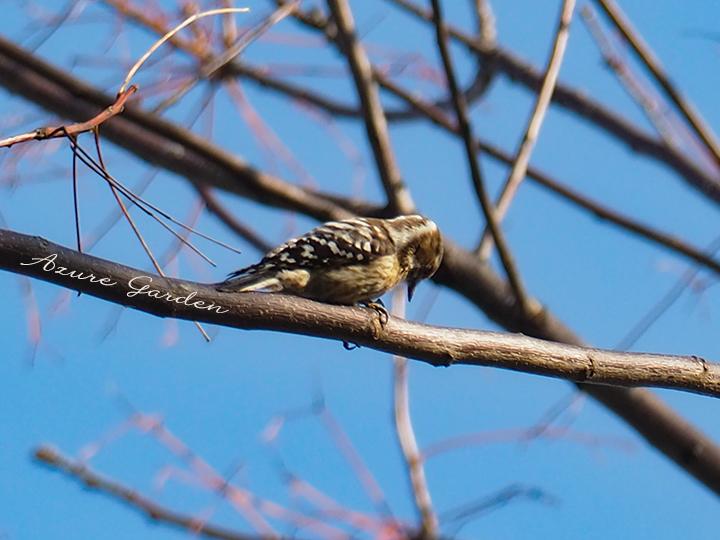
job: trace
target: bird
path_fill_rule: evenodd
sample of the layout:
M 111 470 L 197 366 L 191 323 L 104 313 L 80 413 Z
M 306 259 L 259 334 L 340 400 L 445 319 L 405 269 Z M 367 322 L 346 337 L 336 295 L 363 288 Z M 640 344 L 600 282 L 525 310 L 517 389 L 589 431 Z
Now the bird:
M 407 283 L 408 300 L 410 300 L 419 281 L 432 277 L 440 266 L 443 255 L 442 237 L 438 227 L 433 221 L 420 215 L 404 215 L 390 219 L 359 217 L 325 223 L 300 236 L 291 239 L 265 254 L 259 262 L 231 273 L 225 281 L 217 285 L 218 290 L 224 292 L 249 292 L 254 291 L 279 292 L 331 304 L 350 305 L 383 306 L 380 297 L 403 281 Z

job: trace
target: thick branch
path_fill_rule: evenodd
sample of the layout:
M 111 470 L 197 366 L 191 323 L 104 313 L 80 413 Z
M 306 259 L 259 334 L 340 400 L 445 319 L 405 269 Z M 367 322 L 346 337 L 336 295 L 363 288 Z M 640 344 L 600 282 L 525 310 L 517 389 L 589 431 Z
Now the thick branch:
M 677 389 L 720 397 L 720 366 L 697 357 L 617 352 L 556 343 L 519 335 L 440 327 L 393 318 L 381 329 L 373 310 L 323 304 L 290 296 L 260 293 L 227 294 L 219 292 L 211 285 L 166 278 L 75 251 L 40 238 L 0 229 L 0 267 L 11 272 L 31 276 L 157 316 L 199 321 L 248 330 L 271 330 L 353 342 L 378 350 L 412 358 L 436 366 L 449 366 L 459 364 L 496 367 L 582 382 L 630 386 L 651 386 Z M 90 274 L 106 281 L 88 278 Z

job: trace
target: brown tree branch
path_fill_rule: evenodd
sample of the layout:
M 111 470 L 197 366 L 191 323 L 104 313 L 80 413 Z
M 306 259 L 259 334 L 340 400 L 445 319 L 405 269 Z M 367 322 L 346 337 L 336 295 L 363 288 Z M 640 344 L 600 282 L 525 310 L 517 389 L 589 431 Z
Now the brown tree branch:
M 0 148 L 5 147 L 10 147 L 14 145 L 33 140 L 44 140 L 52 138 L 65 137 L 74 137 L 81 133 L 92 131 L 114 116 L 122 112 L 128 99 L 137 91 L 137 87 L 133 85 L 118 94 L 114 102 L 102 111 L 86 121 L 67 125 L 42 127 L 26 133 L 13 136 L 0 140 Z
M 717 165 L 720 166 L 720 144 L 712 130 L 689 100 L 685 98 L 670 80 L 664 71 L 659 60 L 634 28 L 618 6 L 611 0 L 596 0 L 596 2 L 625 40 L 644 64 L 668 97 L 675 105 L 695 133 L 705 146 Z
M 357 39 L 352 13 L 346 0 L 328 0 L 328 4 L 337 28 L 338 44 L 342 52 L 347 58 L 357 91 L 363 113 L 367 135 L 374 155 L 379 175 L 382 181 L 388 201 L 388 205 L 393 214 L 410 214 L 416 209 L 409 191 L 404 183 L 391 146 L 384 110 L 380 100 L 376 83 L 373 77 L 371 65 L 364 50 Z
M 589 4 L 585 4 L 581 10 L 582 19 L 598 48 L 604 64 L 615 74 L 624 89 L 633 100 L 637 103 L 660 137 L 668 146 L 677 147 L 678 143 L 674 133 L 674 128 L 668 114 L 667 107 L 658 100 L 637 78 L 628 64 L 615 49 L 613 42 L 603 29 L 594 10 Z
M 30 276 L 156 316 L 199 321 L 248 330 L 271 330 L 357 343 L 377 350 L 416 359 L 434 366 L 470 365 L 497 367 L 598 385 L 649 386 L 678 389 L 720 398 L 720 365 L 698 357 L 618 352 L 556 343 L 520 335 L 430 326 L 393 317 L 381 328 L 376 314 L 370 309 L 330 305 L 285 295 L 261 293 L 228 294 L 216 291 L 215 286 L 147 274 L 143 271 L 75 251 L 40 238 L 0 229 L 0 268 L 18 274 Z
M 720 274 L 720 263 L 710 255 L 671 234 L 658 230 L 633 219 L 615 210 L 589 198 L 560 183 L 547 174 L 534 166 L 529 165 L 526 172 L 528 178 L 563 199 L 589 212 L 595 216 L 612 224 L 701 264 L 713 272 Z M 437 126 L 450 133 L 459 135 L 460 131 L 456 123 L 452 122 L 443 112 L 415 96 L 381 74 L 376 73 L 380 84 L 394 95 L 407 102 L 411 107 L 416 109 Z M 486 140 L 475 139 L 474 144 L 481 152 L 507 165 L 513 165 L 514 157 Z
M 575 6 L 575 0 L 564 0 L 551 53 L 545 71 L 542 84 L 537 96 L 535 104 L 509 174 L 495 205 L 494 213 L 498 222 L 502 221 L 508 210 L 512 201 L 527 173 L 530 158 L 535 145 L 557 81 L 569 36 L 569 28 Z M 486 228 L 481 238 L 478 253 L 482 259 L 489 258 L 492 249 L 490 230 Z
M 453 63 L 448 46 L 447 34 L 443 21 L 441 8 L 439 0 L 431 0 L 433 12 L 437 46 L 441 57 L 450 93 L 455 109 L 457 123 L 464 145 L 467 160 L 476 194 L 481 205 L 488 229 L 497 247 L 499 256 L 519 307 L 530 318 L 541 310 L 540 306 L 530 302 L 514 259 L 500 227 L 491 201 L 486 189 L 480 168 L 477 149 L 475 145 L 467 109 L 467 105 L 457 83 Z

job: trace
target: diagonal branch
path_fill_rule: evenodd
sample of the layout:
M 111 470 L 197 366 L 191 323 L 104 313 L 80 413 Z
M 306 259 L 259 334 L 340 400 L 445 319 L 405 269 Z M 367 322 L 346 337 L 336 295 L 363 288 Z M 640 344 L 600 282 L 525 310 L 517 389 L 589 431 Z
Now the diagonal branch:
M 258 540 L 272 538 L 267 536 L 245 534 L 209 524 L 195 518 L 181 514 L 165 507 L 127 487 L 103 476 L 91 470 L 85 463 L 71 460 L 54 449 L 43 445 L 34 451 L 34 458 L 39 462 L 78 481 L 85 487 L 105 494 L 124 503 L 133 508 L 143 513 L 151 520 L 172 525 L 194 535 L 223 540 Z
M 712 130 L 689 100 L 685 98 L 670 80 L 664 71 L 659 60 L 650 48 L 642 39 L 618 6 L 611 0 L 596 0 L 596 2 L 643 63 L 669 98 L 675 105 L 695 133 L 703 143 L 718 166 L 720 166 L 720 144 Z
M 626 144 L 631 150 L 662 162 L 677 172 L 689 186 L 703 193 L 716 203 L 720 203 L 720 178 L 717 174 L 709 173 L 682 153 L 670 147 L 602 104 L 588 97 L 582 92 L 566 84 L 558 83 L 552 99 L 554 103 L 587 119 L 597 126 Z M 452 26 L 447 25 L 449 36 L 463 45 L 472 53 L 492 60 L 495 68 L 512 80 L 534 91 L 538 91 L 542 83 L 542 73 L 527 62 L 501 47 L 494 47 L 488 50 L 481 47 L 474 38 Z M 387 0 L 392 4 L 428 23 L 432 23 L 432 13 L 407 0 Z
M 356 35 L 353 17 L 347 0 L 328 0 L 328 4 L 337 27 L 338 43 L 349 64 L 355 84 L 363 113 L 367 135 L 374 155 L 379 175 L 382 181 L 388 200 L 388 206 L 394 214 L 411 214 L 415 207 L 409 191 L 403 181 L 391 147 L 387 124 L 376 83 L 373 78 L 371 65 Z
M 575 0 L 565 0 L 562 7 L 552 50 L 531 116 L 508 177 L 502 188 L 501 193 L 495 207 L 494 213 L 498 222 L 502 221 L 515 195 L 527 173 L 530 157 L 535 145 L 556 84 L 569 36 L 569 26 L 573 15 L 575 4 Z M 486 229 L 482 236 L 478 251 L 481 258 L 485 259 L 489 257 L 492 248 L 490 232 Z
M 473 183 L 476 193 L 481 205 L 488 229 L 498 249 L 498 253 L 506 274 L 511 285 L 518 305 L 529 318 L 541 311 L 540 307 L 530 303 L 518 270 L 500 227 L 491 201 L 484 184 L 467 110 L 467 105 L 457 83 L 454 69 L 448 46 L 447 32 L 443 22 L 441 9 L 439 0 L 431 0 L 432 3 L 437 44 L 445 71 L 448 85 L 454 106 L 459 130 L 463 141 Z

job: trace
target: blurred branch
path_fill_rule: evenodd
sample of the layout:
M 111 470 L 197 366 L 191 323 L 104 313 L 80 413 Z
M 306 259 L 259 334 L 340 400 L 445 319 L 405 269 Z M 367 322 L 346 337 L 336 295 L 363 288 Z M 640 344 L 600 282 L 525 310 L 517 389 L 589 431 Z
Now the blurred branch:
M 395 432 L 407 469 L 416 508 L 421 517 L 421 527 L 418 536 L 425 540 L 432 540 L 438 537 L 438 523 L 425 473 L 423 459 L 417 441 L 411 418 L 409 399 L 408 363 L 405 357 L 394 355 L 393 360 L 393 384 L 394 420 Z M 392 316 L 405 317 L 405 301 L 404 292 L 400 289 L 396 289 L 393 294 L 392 301 Z
M 486 189 L 481 172 L 465 100 L 459 89 L 447 41 L 447 33 L 443 22 L 441 9 L 439 0 L 431 0 L 433 11 L 437 45 L 442 61 L 449 89 L 454 105 L 458 128 L 463 140 L 467 160 L 476 194 L 480 202 L 487 226 L 498 249 L 498 253 L 504 269 L 513 290 L 518 306 L 529 317 L 533 317 L 542 309 L 539 305 L 530 303 L 519 273 L 508 245 L 501 230 L 491 201 Z
M 240 221 L 234 214 L 224 207 L 212 190 L 207 186 L 196 184 L 195 186 L 202 199 L 206 205 L 208 210 L 213 214 L 236 234 L 242 238 L 261 253 L 265 253 L 271 249 L 273 245 L 266 241 L 252 229 Z
M 648 70 L 652 75 L 668 97 L 675 105 L 690 126 L 703 143 L 718 166 L 720 166 L 720 144 L 712 130 L 689 100 L 683 96 L 670 80 L 664 71 L 659 60 L 637 31 L 633 27 L 621 10 L 612 0 L 596 0 L 596 2 Z
M 665 114 L 665 110 L 658 101 L 636 78 L 628 65 L 615 50 L 611 41 L 604 31 L 594 11 L 590 5 L 586 3 L 581 10 L 581 16 L 598 47 L 604 63 L 613 72 L 632 99 L 639 105 L 662 139 L 668 146 L 677 147 L 677 142 L 674 137 L 671 123 Z
M 573 15 L 575 4 L 575 0 L 564 0 L 558 23 L 553 46 L 545 71 L 542 84 L 521 143 L 516 154 L 511 170 L 493 210 L 497 223 L 501 223 L 512 201 L 527 173 L 530 157 L 537 141 L 542 124 L 553 94 L 569 37 L 569 26 Z M 492 249 L 492 238 L 488 226 L 482 236 L 478 251 L 481 258 L 485 259 L 489 257 Z
M 260 293 L 227 294 L 219 292 L 211 285 L 149 275 L 143 271 L 71 250 L 43 239 L 0 229 L 0 267 L 13 273 L 30 276 L 157 316 L 200 321 L 236 328 L 272 330 L 355 343 L 378 350 L 416 359 L 434 366 L 470 365 L 495 367 L 595 384 L 671 388 L 720 397 L 720 364 L 710 363 L 696 356 L 626 353 L 555 343 L 526 336 L 431 326 L 393 317 L 381 328 L 375 313 L 369 309 L 325 304 L 287 295 Z
M 41 463 L 61 473 L 74 479 L 88 489 L 97 491 L 122 502 L 146 515 L 150 520 L 172 525 L 190 534 L 223 540 L 250 540 L 269 539 L 278 540 L 278 537 L 273 537 L 245 534 L 205 523 L 201 520 L 181 514 L 158 504 L 150 499 L 123 485 L 98 474 L 93 471 L 83 462 L 71 460 L 49 446 L 41 446 L 34 451 L 34 458 Z
M 354 80 L 363 113 L 367 135 L 374 155 L 379 175 L 387 196 L 389 209 L 395 214 L 411 214 L 415 207 L 410 193 L 402 179 L 391 145 L 383 107 L 380 101 L 377 85 L 373 77 L 371 65 L 364 50 L 360 44 L 356 35 L 353 17 L 347 0 L 326 0 L 337 28 L 339 48 L 346 57 Z

